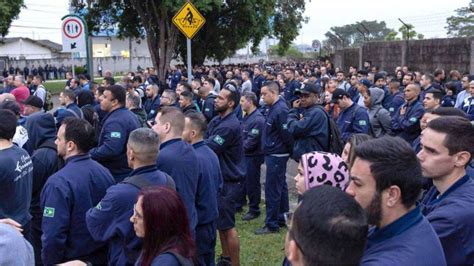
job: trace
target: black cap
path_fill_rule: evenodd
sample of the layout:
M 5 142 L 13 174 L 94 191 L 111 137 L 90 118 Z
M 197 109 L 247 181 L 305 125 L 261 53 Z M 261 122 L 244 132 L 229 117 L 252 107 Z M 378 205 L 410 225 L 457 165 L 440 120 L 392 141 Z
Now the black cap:
M 299 89 L 295 90 L 294 94 L 296 95 L 301 94 L 307 94 L 314 93 L 319 94 L 320 92 L 320 88 L 314 84 L 309 82 L 307 83 L 303 83 L 301 87 Z
M 25 100 L 20 102 L 26 105 L 29 105 L 34 107 L 41 108 L 43 107 L 43 102 L 39 97 L 32 95 Z
M 341 89 L 336 89 L 333 93 L 331 102 L 334 103 L 336 103 L 338 99 L 342 99 L 344 97 L 342 96 L 350 97 L 350 96 L 345 90 Z

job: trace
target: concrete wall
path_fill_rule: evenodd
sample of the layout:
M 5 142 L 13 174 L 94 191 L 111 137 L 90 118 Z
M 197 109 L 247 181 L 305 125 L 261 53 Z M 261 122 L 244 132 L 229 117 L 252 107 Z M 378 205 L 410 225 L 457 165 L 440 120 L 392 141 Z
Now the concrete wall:
M 363 61 L 368 60 L 372 61 L 373 65 L 381 67 L 379 68 L 388 72 L 393 72 L 396 66 L 407 65 L 414 70 L 426 72 L 432 72 L 437 68 L 442 68 L 448 71 L 453 69 L 457 69 L 461 72 L 469 72 L 474 73 L 474 37 L 460 38 L 439 39 L 417 40 L 407 42 L 403 41 L 379 42 L 371 42 L 363 44 L 360 48 L 347 48 L 343 50 L 337 50 L 333 58 L 335 63 L 335 67 L 342 67 L 346 72 L 351 64 L 361 67 Z

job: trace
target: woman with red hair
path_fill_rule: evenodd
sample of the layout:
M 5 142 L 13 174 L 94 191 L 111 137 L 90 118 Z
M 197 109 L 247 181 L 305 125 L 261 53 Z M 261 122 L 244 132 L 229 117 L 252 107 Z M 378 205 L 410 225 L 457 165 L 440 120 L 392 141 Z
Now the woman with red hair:
M 143 266 L 156 265 L 194 265 L 196 249 L 194 241 L 191 235 L 189 220 L 187 214 L 183 201 L 175 191 L 165 187 L 154 187 L 142 191 L 139 195 L 137 202 L 134 207 L 134 213 L 130 220 L 133 224 L 137 236 L 143 239 L 143 248 L 142 253 L 135 265 Z

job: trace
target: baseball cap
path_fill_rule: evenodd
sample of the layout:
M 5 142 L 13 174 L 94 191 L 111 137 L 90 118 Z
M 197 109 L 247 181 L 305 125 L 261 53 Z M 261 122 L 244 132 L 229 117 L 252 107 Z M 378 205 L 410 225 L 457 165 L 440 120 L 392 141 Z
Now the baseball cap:
M 369 88 L 373 85 L 372 84 L 368 79 L 362 79 L 358 82 L 361 84 L 367 87 L 368 88 Z
M 297 90 L 295 90 L 295 95 L 302 94 L 307 94 L 314 93 L 319 94 L 320 92 L 320 88 L 314 84 L 312 83 L 303 83 L 301 87 Z
M 29 105 L 34 107 L 41 108 L 43 107 L 43 102 L 39 97 L 32 95 L 25 100 L 20 102 L 26 105 Z
M 338 99 L 342 99 L 344 97 L 342 96 L 350 97 L 350 96 L 345 90 L 341 89 L 336 89 L 333 93 L 331 103 L 336 103 Z

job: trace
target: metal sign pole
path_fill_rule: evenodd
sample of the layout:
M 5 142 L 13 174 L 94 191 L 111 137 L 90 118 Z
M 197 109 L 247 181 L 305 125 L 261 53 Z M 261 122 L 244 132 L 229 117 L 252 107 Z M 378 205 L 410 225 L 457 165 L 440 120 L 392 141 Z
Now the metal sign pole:
M 187 65 L 188 71 L 187 69 L 188 80 L 188 84 L 191 85 L 192 81 L 192 70 L 191 55 L 192 57 L 191 48 L 191 39 L 187 38 L 186 37 L 187 41 Z
M 72 75 L 74 79 L 75 77 L 75 68 L 74 57 L 74 53 L 71 53 L 72 65 Z

